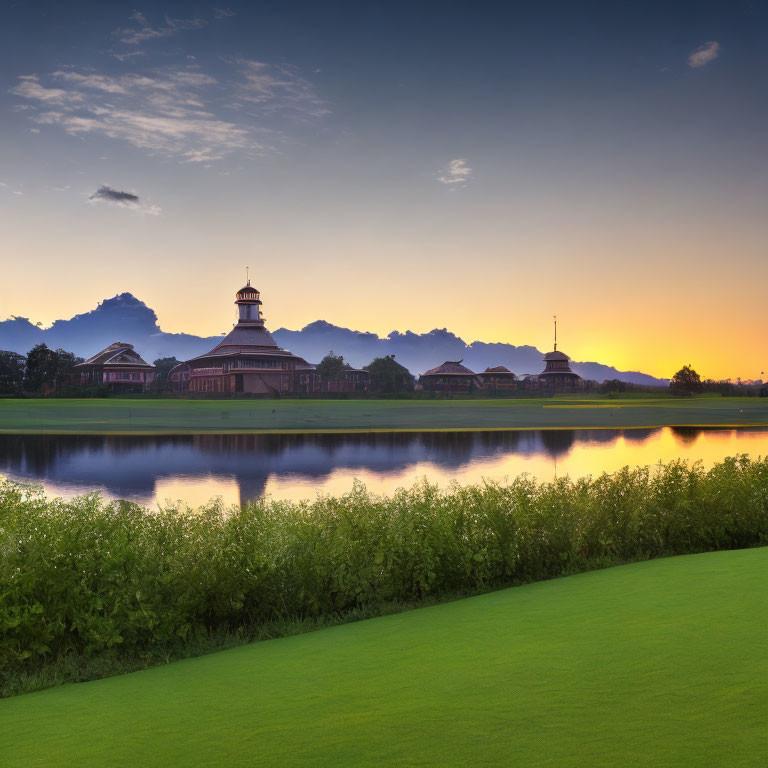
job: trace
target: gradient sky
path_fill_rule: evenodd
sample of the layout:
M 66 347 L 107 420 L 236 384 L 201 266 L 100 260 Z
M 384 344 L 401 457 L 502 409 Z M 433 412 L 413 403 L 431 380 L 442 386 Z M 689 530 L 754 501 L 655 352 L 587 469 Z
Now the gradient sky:
M 270 327 L 298 328 L 316 319 L 377 333 L 446 327 L 464 338 L 551 347 L 551 316 L 558 314 L 560 347 L 573 357 L 666 376 L 690 362 L 706 377 L 758 378 L 768 367 L 766 316 L 768 217 L 768 3 L 748 2 L 288 2 L 0 2 L 0 317 L 20 315 L 45 324 L 89 309 L 119 292 L 130 291 L 157 311 L 162 329 L 210 335 L 230 329 L 233 297 L 249 264 Z

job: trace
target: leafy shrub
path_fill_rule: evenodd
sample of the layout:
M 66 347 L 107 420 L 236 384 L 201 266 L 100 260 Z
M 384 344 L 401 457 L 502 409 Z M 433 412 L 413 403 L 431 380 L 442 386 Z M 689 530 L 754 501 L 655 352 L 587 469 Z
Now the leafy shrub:
M 70 501 L 46 499 L 40 490 L 8 482 L 0 483 L 0 668 L 25 671 L 54 659 L 116 654 L 126 659 L 177 653 L 182 647 L 223 632 L 246 634 L 263 624 L 341 616 L 368 607 L 477 592 L 651 557 L 762 545 L 768 541 L 768 461 L 736 457 L 705 471 L 702 466 L 675 462 L 653 468 L 624 469 L 612 475 L 539 484 L 525 475 L 505 485 L 490 483 L 442 490 L 425 482 L 383 498 L 371 494 L 360 484 L 344 496 L 301 503 L 263 501 L 228 510 L 216 503 L 200 510 L 169 508 L 154 512 L 126 502 L 105 503 L 96 493 Z

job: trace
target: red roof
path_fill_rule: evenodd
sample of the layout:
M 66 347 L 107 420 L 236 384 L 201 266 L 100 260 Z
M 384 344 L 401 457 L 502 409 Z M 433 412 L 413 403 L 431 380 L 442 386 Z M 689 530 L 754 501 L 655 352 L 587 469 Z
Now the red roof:
M 154 366 L 146 363 L 134 349 L 132 345 L 124 342 L 115 342 L 100 352 L 74 367 L 85 366 L 112 366 L 138 368 L 154 369 Z
M 463 375 L 476 376 L 477 374 L 461 364 L 461 360 L 457 361 L 446 361 L 441 365 L 433 369 L 427 371 L 421 376 L 429 376 L 433 375 L 437 376 L 442 375 Z
M 278 357 L 295 359 L 306 365 L 306 361 L 287 350 L 280 348 L 268 330 L 262 324 L 238 323 L 228 335 L 224 338 L 209 352 L 191 359 L 186 362 L 193 362 L 213 357 L 218 358 L 230 356 L 241 356 L 271 358 Z

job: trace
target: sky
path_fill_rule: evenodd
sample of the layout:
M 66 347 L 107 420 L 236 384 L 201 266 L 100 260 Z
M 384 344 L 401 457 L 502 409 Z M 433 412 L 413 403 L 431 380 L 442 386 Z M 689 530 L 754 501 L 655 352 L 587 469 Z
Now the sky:
M 163 331 L 214 335 L 232 327 L 234 293 L 244 282 L 246 265 L 262 297 L 268 327 L 297 329 L 317 319 L 376 334 L 447 328 L 464 339 L 552 347 L 552 316 L 557 313 L 559 347 L 577 361 L 592 360 L 667 377 L 689 362 L 706 378 L 759 378 L 768 367 L 765 326 L 768 228 L 768 2 L 716 2 L 342 2 L 45 2 L 0 0 L 0 317 L 23 316 L 44 324 L 88 310 L 104 299 L 128 290 L 156 310 Z

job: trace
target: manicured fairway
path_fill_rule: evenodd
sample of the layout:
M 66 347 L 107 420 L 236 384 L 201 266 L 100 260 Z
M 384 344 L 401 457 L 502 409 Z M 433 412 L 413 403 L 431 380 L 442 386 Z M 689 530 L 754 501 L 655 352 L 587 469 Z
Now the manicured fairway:
M 252 400 L 230 401 L 119 399 L 0 399 L 0 433 L 109 433 L 124 432 L 162 434 L 176 434 L 200 432 L 283 432 L 519 429 L 681 426 L 768 426 L 768 398 L 629 398 L 620 400 L 597 397 L 453 400 Z
M 664 559 L 510 589 L 471 599 L 240 648 L 108 680 L 63 687 L 0 702 L 0 763 L 6 768 L 44 766 L 186 766 L 527 766 L 765 766 L 768 762 L 768 548 Z

